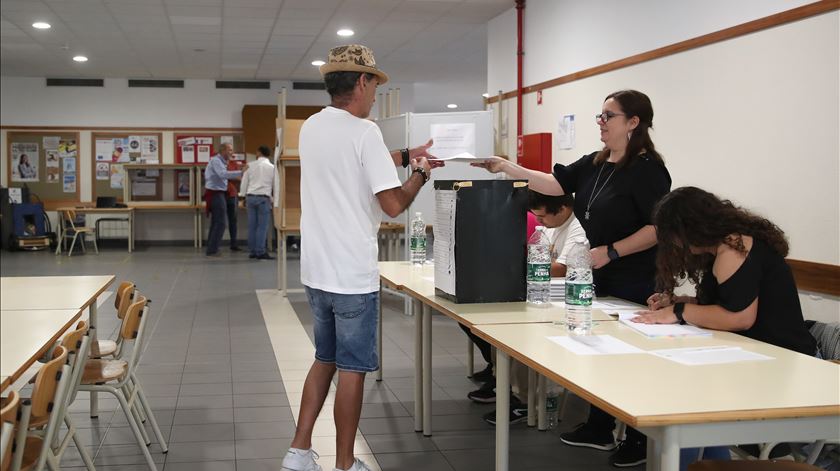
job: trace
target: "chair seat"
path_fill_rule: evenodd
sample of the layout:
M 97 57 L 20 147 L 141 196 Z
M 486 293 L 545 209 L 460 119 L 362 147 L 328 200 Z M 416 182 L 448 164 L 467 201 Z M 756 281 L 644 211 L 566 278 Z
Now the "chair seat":
M 21 471 L 27 471 L 34 468 L 36 465 L 43 447 L 43 438 L 32 436 L 27 436 L 23 456 L 21 467 Z
M 117 360 L 109 360 L 91 359 L 86 362 L 81 383 L 86 385 L 93 384 L 104 383 L 121 379 L 125 376 L 128 366 L 127 361 Z
M 111 355 L 116 352 L 117 348 L 116 342 L 112 340 L 98 340 L 91 343 L 90 350 L 90 358 L 99 358 L 105 356 Z
M 94 228 L 84 227 L 75 227 L 74 229 L 70 229 L 67 231 L 71 233 L 94 232 Z
M 808 464 L 789 461 L 742 460 L 730 461 L 716 461 L 704 460 L 692 464 L 688 466 L 688 471 L 818 471 L 821 469 Z

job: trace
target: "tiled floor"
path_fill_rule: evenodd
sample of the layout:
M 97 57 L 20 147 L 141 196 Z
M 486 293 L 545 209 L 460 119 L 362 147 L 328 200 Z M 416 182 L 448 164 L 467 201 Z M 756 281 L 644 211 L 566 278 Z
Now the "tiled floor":
M 143 247 L 131 255 L 117 248 L 70 258 L 49 253 L 0 253 L 1 276 L 115 274 L 118 280 L 133 280 L 141 292 L 152 300 L 148 342 L 140 368 L 140 377 L 171 450 L 163 455 L 156 443 L 151 449 L 160 470 L 260 471 L 277 470 L 292 437 L 303 381 L 312 356 L 310 311 L 303 295 L 291 295 L 288 301 L 276 295 L 276 265 L 223 251 L 223 257 L 210 259 L 191 248 Z M 383 346 L 384 382 L 368 378 L 356 451 L 373 466 L 385 470 L 474 471 L 493 470 L 494 431 L 480 417 L 494 406 L 473 404 L 465 395 L 477 386 L 464 376 L 466 357 L 464 336 L 455 323 L 440 315 L 433 318 L 434 435 L 428 439 L 413 431 L 413 364 L 414 320 L 402 314 L 403 299 L 388 295 L 383 298 L 384 340 Z M 81 394 L 71 411 L 98 469 L 131 471 L 148 469 L 115 399 L 101 396 L 99 419 L 89 419 L 87 397 Z M 511 428 L 511 470 L 610 470 L 605 452 L 567 447 L 560 443 L 556 430 L 542 433 L 518 423 Z M 324 457 L 319 462 L 330 471 L 334 452 L 334 430 L 327 405 L 316 427 L 315 449 Z M 587 410 L 582 401 L 573 397 L 557 430 L 565 430 L 579 423 Z M 100 335 L 112 335 L 117 326 L 111 296 L 99 310 Z M 61 465 L 68 469 L 83 469 L 77 451 L 69 449 Z M 289 261 L 290 287 L 298 286 L 298 263 Z M 478 368 L 485 366 L 476 351 Z

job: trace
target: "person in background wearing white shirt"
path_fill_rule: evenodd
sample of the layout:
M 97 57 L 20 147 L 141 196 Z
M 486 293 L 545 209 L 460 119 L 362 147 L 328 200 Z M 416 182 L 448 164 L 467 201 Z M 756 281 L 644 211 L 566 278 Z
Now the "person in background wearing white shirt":
M 258 158 L 248 166 L 248 170 L 243 175 L 240 190 L 240 196 L 245 196 L 248 219 L 248 244 L 250 253 L 249 258 L 270 260 L 275 258 L 266 253 L 266 242 L 268 230 L 271 219 L 271 212 L 274 200 L 279 193 L 279 180 L 274 166 L 268 159 L 271 153 L 270 149 L 265 145 L 258 147 Z
M 315 359 L 305 380 L 295 436 L 282 463 L 282 470 L 301 471 L 321 471 L 315 460 L 318 455 L 310 448 L 313 428 L 328 393 L 333 377 L 338 369 L 338 382 L 333 411 L 336 430 L 336 469 L 358 471 L 371 469 L 354 455 L 354 442 L 361 411 L 365 374 L 380 368 L 376 345 L 380 284 L 379 280 L 377 236 L 383 213 L 395 218 L 406 209 L 430 177 L 431 165 L 427 159 L 431 142 L 414 149 L 389 152 L 377 125 L 367 119 L 375 99 L 377 86 L 386 83 L 389 77 L 376 67 L 372 51 L 362 45 L 348 45 L 330 49 L 327 63 L 320 68 L 332 104 L 306 120 L 301 129 L 299 139 L 301 178 L 301 277 L 314 318 Z M 410 176 L 401 184 L 395 166 L 401 163 L 412 168 Z
M 529 194 L 529 207 L 532 213 L 536 216 L 539 223 L 547 229 L 546 234 L 550 242 L 552 258 L 551 277 L 566 277 L 566 258 L 575 241 L 579 239 L 586 241 L 586 233 L 573 213 L 574 199 L 573 195 L 551 196 L 542 194 L 531 190 Z

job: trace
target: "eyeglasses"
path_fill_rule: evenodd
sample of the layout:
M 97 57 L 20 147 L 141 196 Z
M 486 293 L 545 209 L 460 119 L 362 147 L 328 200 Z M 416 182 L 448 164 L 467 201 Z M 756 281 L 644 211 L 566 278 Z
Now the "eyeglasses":
M 620 113 L 615 113 L 608 111 L 607 112 L 603 112 L 599 114 L 595 115 L 596 122 L 599 123 L 603 122 L 604 123 L 608 122 L 610 119 L 616 116 L 625 116 L 624 114 Z

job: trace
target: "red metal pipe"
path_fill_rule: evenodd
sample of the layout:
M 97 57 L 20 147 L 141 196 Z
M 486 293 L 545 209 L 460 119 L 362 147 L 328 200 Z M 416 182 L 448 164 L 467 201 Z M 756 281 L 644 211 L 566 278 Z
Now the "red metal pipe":
M 517 20 L 517 135 L 518 139 L 522 136 L 523 130 L 522 96 L 523 88 L 523 60 L 524 56 L 523 39 L 523 18 L 525 6 L 525 0 L 516 0 Z

